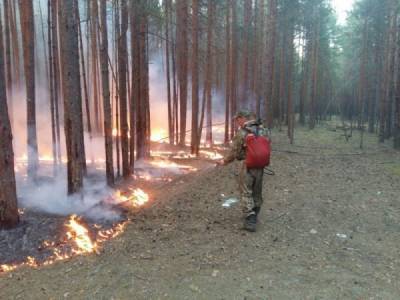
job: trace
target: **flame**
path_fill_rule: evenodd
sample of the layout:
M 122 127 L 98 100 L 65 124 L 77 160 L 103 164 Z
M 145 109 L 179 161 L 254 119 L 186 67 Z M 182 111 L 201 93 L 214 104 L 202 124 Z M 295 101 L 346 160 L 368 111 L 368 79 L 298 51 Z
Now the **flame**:
M 129 203 L 134 207 L 138 207 L 142 206 L 148 202 L 149 200 L 149 195 L 146 193 L 141 189 L 137 188 L 138 189 L 130 189 L 131 191 L 130 195 L 127 196 L 122 194 L 120 190 L 116 191 L 114 198 L 118 203 L 124 202 L 128 202 Z
M 150 140 L 156 142 L 163 142 L 163 141 L 167 136 L 168 138 L 168 134 L 166 130 L 161 128 L 152 128 L 151 131 L 151 135 Z
M 191 166 L 178 164 L 176 163 L 164 160 L 157 160 L 159 161 L 155 161 L 149 162 L 154 166 L 155 166 L 159 168 L 170 169 L 182 169 L 190 171 L 197 171 L 197 168 Z
M 112 135 L 115 137 L 119 136 L 119 133 L 117 128 L 113 128 L 112 131 Z
M 103 230 L 99 230 L 97 233 L 96 240 L 92 241 L 89 236 L 87 228 L 80 224 L 80 220 L 76 215 L 72 215 L 65 225 L 68 229 L 67 234 L 66 232 L 67 238 L 75 243 L 75 248 L 73 248 L 71 254 L 65 253 L 62 250 L 61 246 L 57 247 L 55 241 L 43 241 L 41 248 L 50 248 L 53 252 L 51 256 L 46 259 L 46 261 L 39 263 L 35 258 L 28 256 L 24 262 L 13 264 L 0 264 L 0 273 L 5 273 L 13 271 L 20 267 L 26 266 L 36 268 L 42 266 L 46 266 L 51 265 L 58 261 L 69 259 L 74 255 L 89 253 L 98 253 L 102 244 L 108 240 L 116 237 L 122 233 L 127 225 L 128 221 L 121 222 L 111 229 Z M 94 225 L 95 228 L 100 229 L 100 225 Z
M 144 191 L 140 189 L 137 189 L 133 191 L 133 195 L 135 200 L 134 201 L 134 206 L 141 206 L 148 202 L 149 200 L 149 196 Z
M 200 150 L 200 153 L 206 157 L 207 158 L 213 160 L 218 160 L 223 158 L 223 155 L 222 155 L 216 151 Z
M 79 223 L 79 220 L 76 215 L 72 215 L 69 220 L 66 226 L 70 231 L 67 232 L 68 239 L 72 239 L 76 244 L 78 248 L 73 250 L 76 254 L 86 253 L 97 252 L 97 244 L 91 240 L 88 234 L 88 230 L 84 226 Z

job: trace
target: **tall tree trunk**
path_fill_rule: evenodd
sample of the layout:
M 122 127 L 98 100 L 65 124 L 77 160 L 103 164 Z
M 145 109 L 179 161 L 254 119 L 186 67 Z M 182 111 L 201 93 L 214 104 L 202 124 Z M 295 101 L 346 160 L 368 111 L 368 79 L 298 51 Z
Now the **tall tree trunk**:
M 89 97 L 87 83 L 86 69 L 84 56 L 83 41 L 79 11 L 78 1 L 76 0 L 76 13 L 78 20 L 78 26 L 79 44 L 80 58 L 82 74 L 82 79 L 84 95 L 85 107 L 86 113 L 87 129 L 89 134 L 90 140 L 92 137 L 92 130 L 91 121 L 90 110 Z
M 67 162 L 68 184 L 68 194 L 72 194 L 80 192 L 83 186 L 84 162 L 83 130 L 82 113 L 82 105 L 80 79 L 78 34 L 76 10 L 74 8 L 73 1 L 60 1 L 59 13 L 60 21 L 60 35 L 61 61 L 63 65 L 62 71 L 63 85 L 62 83 L 64 104 L 64 125 L 68 163 Z
M 198 155 L 199 153 L 198 136 L 198 125 L 199 103 L 199 66 L 198 59 L 199 61 L 198 46 L 198 19 L 199 5 L 198 0 L 192 0 L 192 40 L 193 46 L 191 62 L 191 68 L 192 90 L 192 111 L 191 144 L 191 153 Z
M 392 6 L 391 11 L 391 19 L 389 27 L 389 34 L 390 36 L 388 53 L 389 57 L 389 65 L 387 78 L 386 97 L 386 110 L 387 116 L 386 114 L 385 134 L 385 138 L 388 139 L 392 136 L 393 114 L 393 106 L 395 83 L 395 72 L 396 42 L 396 36 L 397 20 L 398 14 L 396 9 L 397 1 L 392 0 L 391 3 Z
M 257 119 L 261 119 L 261 101 L 264 95 L 263 96 L 264 87 L 263 83 L 265 79 L 264 73 L 264 62 L 262 54 L 264 54 L 265 47 L 265 36 L 264 32 L 265 22 L 265 4 L 264 0 L 257 0 L 255 3 L 255 14 L 254 45 L 254 49 L 252 65 L 253 72 L 252 79 L 251 88 L 256 98 L 256 113 Z
M 61 83 L 60 80 L 60 66 L 59 47 L 58 38 L 59 40 L 58 31 L 58 13 L 57 15 L 58 7 L 58 0 L 51 0 L 51 24 L 52 46 L 53 68 L 53 78 L 50 79 L 53 80 L 54 92 L 54 105 L 55 117 L 57 154 L 57 160 L 61 163 L 61 149 L 60 144 L 61 137 L 59 105 L 60 101 L 59 99 L 61 95 L 60 90 Z
M 51 19 L 51 0 L 48 0 L 48 41 L 49 61 L 48 65 L 49 71 L 49 82 L 50 104 L 51 125 L 52 139 L 52 143 L 53 169 L 54 173 L 58 172 L 57 171 L 58 158 L 57 155 L 57 144 L 55 112 L 55 104 L 56 98 L 55 100 L 54 81 L 54 67 L 52 46 Z
M 119 82 L 119 90 L 120 112 L 121 134 L 122 165 L 122 173 L 124 178 L 128 178 L 130 176 L 131 172 L 129 161 L 129 150 L 128 127 L 127 95 L 127 65 L 128 61 L 127 44 L 127 37 L 128 15 L 128 8 L 126 0 L 120 0 L 121 18 L 121 24 L 120 35 L 118 39 L 118 60 Z
M 212 86 L 212 73 L 213 59 L 213 55 L 211 51 L 211 47 L 213 42 L 213 36 L 214 16 L 215 4 L 212 0 L 208 0 L 208 6 L 207 10 L 208 14 L 207 33 L 207 49 L 206 78 L 205 82 L 206 90 L 205 92 L 206 96 L 206 140 L 206 144 L 212 146 L 213 142 L 212 131 L 212 92 L 211 94 Z M 201 133 L 200 136 L 201 139 Z
M 389 9 L 387 12 L 389 16 L 389 23 L 385 33 L 385 46 L 383 52 L 383 63 L 382 82 L 380 88 L 380 100 L 379 105 L 380 103 L 379 112 L 379 142 L 383 143 L 385 139 L 385 128 L 388 111 L 387 113 L 388 104 L 387 106 L 388 98 L 387 100 L 388 95 L 388 91 L 390 72 L 390 63 L 391 35 L 390 31 L 392 20 L 392 13 Z M 388 9 L 390 7 L 388 4 Z
M 367 76 L 366 72 L 368 52 L 367 45 L 368 32 L 367 23 L 366 19 L 363 26 L 362 45 L 362 51 L 360 54 L 361 62 L 360 60 L 359 78 L 358 101 L 359 118 L 358 119 L 358 126 L 361 131 L 361 136 L 360 147 L 362 150 L 363 146 L 364 122 L 364 113 L 365 101 Z
M 110 101 L 109 75 L 108 62 L 108 36 L 107 27 L 106 4 L 106 0 L 101 0 L 100 5 L 101 31 L 101 40 L 100 59 L 102 68 L 101 72 L 102 76 L 103 102 L 104 118 L 104 127 L 105 145 L 106 167 L 106 173 L 107 183 L 110 187 L 114 185 L 114 177 L 113 156 L 112 123 L 112 113 Z
M 268 8 L 269 14 L 268 13 L 267 26 L 268 34 L 266 50 L 266 66 L 267 76 L 266 80 L 265 103 L 265 108 L 266 124 L 268 128 L 272 128 L 272 109 L 273 87 L 273 81 L 275 69 L 275 53 L 276 31 L 276 23 L 277 5 L 276 0 L 269 0 L 268 4 Z
M 185 146 L 186 132 L 186 125 L 187 103 L 187 92 L 188 70 L 188 0 L 176 0 L 177 14 L 177 48 L 178 70 L 178 74 L 180 106 L 180 138 L 179 142 L 180 146 Z
M 145 129 L 144 150 L 144 158 L 149 158 L 150 154 L 150 138 L 151 134 L 150 113 L 149 83 L 149 58 L 148 51 L 149 47 L 148 42 L 148 19 L 147 4 L 149 3 L 145 0 L 143 12 L 145 12 L 142 17 L 140 31 L 140 42 L 141 64 L 141 69 L 143 72 L 141 75 L 141 97 L 144 101 L 145 113 Z
M 140 85 L 140 67 L 139 44 L 139 31 L 138 27 L 139 25 L 138 2 L 132 0 L 130 4 L 131 4 L 131 17 L 130 21 L 131 25 L 130 29 L 131 37 L 131 55 L 132 65 L 131 67 L 132 71 L 131 82 L 132 90 L 131 88 L 130 109 L 130 133 L 131 137 L 130 142 L 130 158 L 131 168 L 133 172 L 134 161 L 135 159 L 135 149 L 136 151 L 136 155 L 140 157 L 139 151 L 140 145 L 138 144 L 142 142 L 142 138 L 140 136 L 140 140 L 137 132 L 139 125 L 140 127 L 139 113 L 140 93 L 139 87 Z M 135 142 L 138 143 L 135 148 Z
M 231 57 L 230 67 L 231 65 L 230 76 L 231 74 L 230 83 L 230 88 L 231 86 L 230 95 L 231 121 L 231 130 L 230 137 L 233 138 L 236 130 L 235 123 L 233 118 L 237 111 L 237 88 L 238 72 L 237 68 L 238 50 L 238 40 L 237 31 L 238 27 L 237 20 L 237 0 L 231 0 L 231 6 L 232 14 L 231 29 L 232 41 L 230 59 Z
M 90 7 L 90 39 L 91 49 L 90 47 L 91 55 L 92 79 L 92 93 L 93 97 L 94 117 L 94 128 L 97 134 L 101 131 L 100 118 L 101 120 L 99 106 L 100 98 L 99 100 L 98 71 L 98 23 L 99 25 L 98 16 L 98 6 L 97 1 L 89 1 Z
M 10 13 L 9 0 L 4 0 L 4 20 L 5 48 L 6 71 L 6 85 L 8 104 L 9 113 L 11 125 L 13 125 L 14 115 L 13 103 L 12 88 L 12 67 L 11 46 L 10 23 Z
M 136 145 L 137 159 L 149 158 L 150 150 L 150 146 L 149 142 L 150 138 L 150 115 L 148 79 L 149 73 L 148 74 L 147 33 L 147 8 L 145 0 L 137 3 L 137 8 L 135 11 L 133 32 L 135 32 L 136 41 L 135 41 L 133 53 L 133 62 L 136 67 L 133 74 L 135 78 L 133 82 L 134 89 L 133 93 L 136 99 L 136 137 L 137 141 Z
M 12 135 L 7 103 L 5 70 L 4 63 L 3 34 L 1 10 L 0 12 L 0 230 L 14 227 L 18 224 L 19 218 L 17 202 L 16 187 L 14 169 L 14 156 L 12 144 Z
M 304 126 L 305 124 L 305 105 L 307 100 L 308 92 L 309 65 L 310 63 L 310 44 L 307 37 L 308 37 L 308 32 L 306 29 L 305 35 L 303 41 L 302 50 L 303 48 L 303 54 L 301 59 L 302 63 L 301 68 L 301 82 L 299 106 L 299 123 Z
M 280 50 L 280 54 L 279 87 L 279 113 L 277 117 L 278 119 L 279 128 L 281 129 L 282 121 L 284 118 L 285 112 L 284 108 L 285 104 L 285 98 L 287 94 L 287 90 L 285 84 L 287 80 L 286 77 L 287 75 L 286 70 L 287 66 L 287 62 L 286 60 L 288 56 L 287 53 L 288 53 L 288 49 L 286 48 L 287 40 L 287 33 L 288 29 L 285 27 L 282 33 Z
M 252 1 L 244 1 L 243 6 L 244 4 L 243 29 L 243 48 L 242 55 L 241 60 L 242 58 L 241 72 L 240 85 L 239 89 L 240 93 L 239 98 L 240 96 L 239 102 L 242 109 L 249 106 L 248 92 L 249 82 L 248 76 L 249 70 L 248 71 L 249 61 L 249 52 L 251 20 Z
M 114 25 L 114 46 L 115 76 L 115 118 L 116 134 L 115 138 L 116 152 L 117 176 L 117 177 L 121 177 L 121 164 L 120 159 L 121 161 L 120 140 L 120 132 L 121 134 L 120 125 L 120 118 L 119 113 L 120 109 L 119 100 L 119 77 L 118 58 L 119 56 L 118 49 L 120 34 L 120 11 L 119 0 L 114 0 L 113 4 L 115 24 Z
M 20 53 L 18 33 L 17 28 L 16 7 L 16 1 L 10 1 L 8 2 L 9 6 L 9 9 L 11 37 L 12 48 L 14 67 L 14 72 L 15 76 L 14 76 L 16 84 L 19 88 L 21 80 L 20 67 Z
M 173 110 L 173 106 L 171 96 L 171 91 L 170 68 L 170 56 L 169 52 L 170 48 L 169 46 L 170 42 L 169 23 L 170 22 L 169 17 L 171 4 L 171 0 L 164 0 L 164 8 L 166 17 L 165 18 L 165 39 L 166 37 L 165 46 L 165 52 L 166 70 L 167 92 L 168 119 L 168 129 L 169 143 L 172 145 L 174 142 L 174 131 Z
M 398 33 L 397 42 L 397 78 L 395 94 L 395 105 L 394 124 L 394 148 L 400 150 L 400 36 Z M 397 27 L 397 31 L 399 34 L 400 30 L 400 22 Z
M 288 72 L 287 79 L 288 83 L 287 106 L 287 115 L 288 131 L 288 135 L 291 145 L 294 141 L 294 110 L 293 106 L 294 106 L 292 97 L 293 91 L 293 80 L 294 58 L 294 45 L 295 27 L 294 20 L 288 21 L 292 24 L 289 25 L 288 37 L 287 41 L 288 45 L 287 44 L 288 50 Z
M 311 91 L 310 108 L 309 114 L 310 114 L 309 126 L 311 130 L 315 127 L 317 110 L 316 97 L 317 99 L 318 77 L 318 69 L 319 47 L 319 29 L 320 23 L 319 19 L 316 21 L 316 25 L 314 29 L 314 34 L 312 44 L 312 79 L 311 83 L 312 87 Z
M 31 179 L 35 179 L 37 174 L 38 164 L 38 146 L 37 141 L 36 118 L 35 84 L 35 64 L 34 59 L 35 55 L 34 38 L 34 22 L 33 5 L 32 0 L 19 0 L 21 28 L 22 33 L 24 64 L 25 80 L 27 103 L 27 137 L 28 169 L 28 177 Z
M 132 8 L 131 31 L 132 69 L 132 84 L 131 115 L 133 110 L 134 112 L 135 127 L 132 123 L 132 127 L 136 129 L 136 155 L 137 159 L 142 159 L 145 155 L 144 147 L 145 133 L 145 109 L 143 105 L 143 100 L 141 97 L 141 76 L 143 71 L 141 68 L 141 54 L 140 50 L 141 45 L 140 26 L 140 8 L 141 2 L 136 1 L 132 1 L 133 9 Z
M 230 113 L 230 106 L 231 98 L 230 94 L 231 90 L 231 56 L 230 58 L 231 52 L 231 24 L 230 20 L 231 16 L 230 11 L 231 11 L 230 0 L 226 0 L 226 28 L 225 39 L 226 37 L 225 46 L 225 51 L 226 55 L 225 64 L 225 125 L 224 144 L 228 144 L 230 137 L 229 131 L 231 118 Z
M 179 117 L 178 104 L 179 106 L 178 94 L 176 64 L 176 42 L 175 44 L 176 39 L 172 36 L 171 48 L 172 58 L 172 65 L 173 85 L 173 100 L 174 116 L 174 120 L 175 134 L 174 132 L 175 138 L 175 144 L 179 144 Z

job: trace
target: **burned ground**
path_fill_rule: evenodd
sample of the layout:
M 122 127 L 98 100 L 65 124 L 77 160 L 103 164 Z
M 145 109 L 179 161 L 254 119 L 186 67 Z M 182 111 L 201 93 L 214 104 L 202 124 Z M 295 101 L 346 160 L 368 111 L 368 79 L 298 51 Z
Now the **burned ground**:
M 222 207 L 223 195 L 237 197 L 236 176 L 238 164 L 216 169 L 208 163 L 198 172 L 178 177 L 171 182 L 147 187 L 153 202 L 145 209 L 132 215 L 132 220 L 123 234 L 107 243 L 99 255 L 82 256 L 37 269 L 24 268 L 0 276 L 0 299 L 7 299 L 155 299 L 160 298 L 179 299 L 397 299 L 400 294 L 400 258 L 398 247 L 400 236 L 400 154 L 383 145 L 376 144 L 375 136 L 366 136 L 366 147 L 361 151 L 358 146 L 359 136 L 353 136 L 347 143 L 338 131 L 331 131 L 321 127 L 314 131 L 298 130 L 294 146 L 288 145 L 284 133 L 274 132 L 274 150 L 271 168 L 275 171 L 276 176 L 266 176 L 264 186 L 264 201 L 257 233 L 248 233 L 242 230 L 242 215 L 240 205 L 229 208 Z

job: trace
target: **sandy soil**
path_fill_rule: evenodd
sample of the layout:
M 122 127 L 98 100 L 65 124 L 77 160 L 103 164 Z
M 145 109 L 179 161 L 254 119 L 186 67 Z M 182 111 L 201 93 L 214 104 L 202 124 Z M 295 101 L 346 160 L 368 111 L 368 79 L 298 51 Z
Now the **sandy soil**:
M 0 299 L 250 299 L 400 299 L 400 153 L 390 149 L 390 145 L 377 145 L 375 136 L 365 136 L 365 149 L 360 150 L 358 133 L 346 142 L 340 130 L 334 131 L 322 127 L 312 131 L 297 129 L 295 145 L 289 145 L 284 132 L 273 132 L 274 153 L 271 168 L 276 172 L 276 176 L 266 176 L 264 184 L 264 202 L 256 234 L 242 231 L 242 216 L 240 204 L 230 208 L 221 207 L 224 198 L 220 195 L 237 196 L 237 163 L 221 168 L 208 167 L 194 174 L 190 174 L 153 189 L 151 206 L 134 215 L 125 233 L 106 244 L 101 254 L 79 257 L 38 269 L 23 268 L 8 274 L 0 275 Z

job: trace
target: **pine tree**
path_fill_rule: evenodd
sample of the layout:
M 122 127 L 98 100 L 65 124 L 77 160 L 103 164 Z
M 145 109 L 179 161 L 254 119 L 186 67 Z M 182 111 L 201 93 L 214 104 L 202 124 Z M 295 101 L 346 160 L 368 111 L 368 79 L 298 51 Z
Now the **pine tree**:
M 12 135 L 7 102 L 6 88 L 5 81 L 6 83 L 4 60 L 3 37 L 2 18 L 0 10 L 0 230 L 6 228 L 11 228 L 17 225 L 19 221 L 19 217 L 17 203 L 16 187 L 14 169 L 14 156 L 12 144 Z

